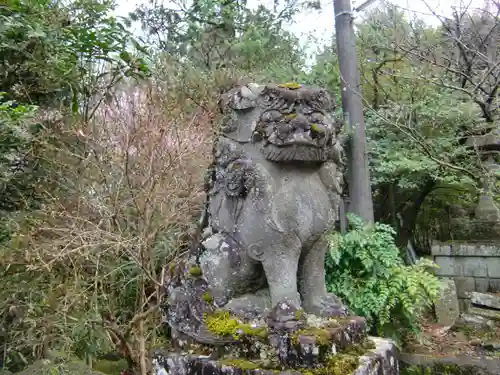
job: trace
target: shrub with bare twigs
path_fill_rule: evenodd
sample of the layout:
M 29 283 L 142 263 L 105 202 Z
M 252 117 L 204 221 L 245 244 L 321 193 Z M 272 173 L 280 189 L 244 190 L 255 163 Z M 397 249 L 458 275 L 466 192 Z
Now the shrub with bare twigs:
M 92 363 L 101 354 L 111 351 L 118 351 L 143 373 L 147 366 L 147 349 L 157 341 L 156 332 L 163 269 L 184 247 L 187 233 L 192 232 L 204 198 L 203 185 L 205 170 L 211 156 L 211 134 L 214 115 L 205 106 L 193 105 L 191 111 L 178 111 L 178 103 L 171 103 L 173 92 L 165 93 L 168 88 L 150 84 L 125 90 L 115 96 L 114 101 L 100 107 L 91 122 L 54 126 L 48 133 L 43 157 L 50 172 L 44 186 L 50 186 L 43 193 L 47 198 L 43 206 L 27 218 L 26 227 L 7 244 L 11 251 L 2 255 L 2 262 L 9 265 L 10 279 L 4 272 L 5 288 L 0 293 L 0 300 L 7 300 L 6 308 L 17 312 L 18 319 L 6 327 L 4 355 L 36 358 L 47 356 L 49 348 L 58 348 L 74 353 Z

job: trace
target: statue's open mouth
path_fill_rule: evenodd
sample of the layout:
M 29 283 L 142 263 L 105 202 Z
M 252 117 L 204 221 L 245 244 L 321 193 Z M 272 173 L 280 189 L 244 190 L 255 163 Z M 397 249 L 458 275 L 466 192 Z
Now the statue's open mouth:
M 320 148 L 325 147 L 331 137 L 332 132 L 329 126 L 323 123 L 324 117 L 321 113 L 314 113 L 306 115 L 302 114 L 283 114 L 277 111 L 268 111 L 263 114 L 260 119 L 253 134 L 253 138 L 254 142 L 262 141 L 266 144 L 271 144 L 280 147 L 295 145 L 300 145 Z

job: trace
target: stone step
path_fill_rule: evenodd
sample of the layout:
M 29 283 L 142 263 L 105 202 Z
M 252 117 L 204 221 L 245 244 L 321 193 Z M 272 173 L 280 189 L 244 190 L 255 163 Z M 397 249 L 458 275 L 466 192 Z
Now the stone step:
M 500 311 L 485 309 L 477 307 L 470 307 L 468 311 L 468 314 L 476 315 L 489 319 L 500 321 Z
M 330 353 L 335 354 L 344 350 L 356 344 L 360 344 L 367 338 L 367 330 L 365 318 L 354 316 L 335 321 L 336 323 L 318 327 L 309 327 L 291 334 L 291 343 L 293 348 L 301 358 L 307 358 L 309 353 L 318 353 L 317 358 L 321 358 Z M 312 360 L 311 365 L 316 361 Z
M 454 374 L 495 375 L 500 374 L 500 359 L 480 358 L 462 355 L 454 357 L 443 357 L 428 355 L 418 354 L 400 353 L 398 357 L 400 364 L 401 374 L 424 375 L 450 375 Z
M 482 306 L 488 307 L 494 309 L 500 310 L 500 297 L 489 293 L 470 292 L 471 300 L 472 304 Z

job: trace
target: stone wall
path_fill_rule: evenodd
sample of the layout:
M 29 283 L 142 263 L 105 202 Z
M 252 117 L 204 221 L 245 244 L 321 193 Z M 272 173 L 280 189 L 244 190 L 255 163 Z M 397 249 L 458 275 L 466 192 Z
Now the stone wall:
M 451 242 L 447 243 L 439 243 L 432 246 L 432 256 L 434 261 L 440 268 L 435 271 L 437 276 L 454 278 L 455 282 L 461 310 L 464 311 L 468 309 L 470 305 L 470 299 L 469 292 L 475 291 L 484 293 L 487 292 L 493 293 L 500 292 L 500 243 L 496 244 L 481 244 Z

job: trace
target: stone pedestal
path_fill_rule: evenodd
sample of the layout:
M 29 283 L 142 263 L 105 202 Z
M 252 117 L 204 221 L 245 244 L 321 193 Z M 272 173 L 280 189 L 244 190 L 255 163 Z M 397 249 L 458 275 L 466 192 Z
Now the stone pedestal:
M 285 370 L 273 369 L 266 369 L 257 362 L 238 360 L 214 360 L 205 355 L 191 355 L 187 353 L 172 353 L 168 354 L 156 352 L 153 361 L 153 375 L 245 375 L 302 375 L 306 374 L 337 375 L 399 375 L 398 355 L 392 342 L 386 339 L 372 338 L 374 344 L 373 348 L 368 350 L 355 361 L 351 362 L 345 355 L 339 355 L 337 361 L 332 361 L 329 367 L 321 367 L 307 370 L 289 369 Z
M 267 339 L 261 333 L 257 336 L 241 336 L 239 342 L 216 348 L 208 346 L 192 346 L 187 350 L 167 353 L 160 351 L 153 352 L 153 375 L 241 375 L 245 374 L 252 375 L 300 374 L 315 375 L 399 375 L 398 354 L 394 343 L 390 340 L 367 336 L 363 318 L 356 317 L 343 318 L 341 321 L 332 319 L 320 321 L 310 316 L 311 324 L 317 324 L 289 334 L 276 334 L 270 333 Z M 276 340 L 281 341 L 283 345 L 276 345 Z M 263 332 L 255 327 L 256 332 Z

